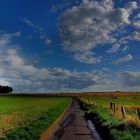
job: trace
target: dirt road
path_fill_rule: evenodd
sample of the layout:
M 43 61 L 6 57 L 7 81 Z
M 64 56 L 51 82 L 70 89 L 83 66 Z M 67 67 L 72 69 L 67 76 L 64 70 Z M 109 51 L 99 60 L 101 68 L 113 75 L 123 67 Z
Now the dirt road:
M 60 125 L 60 127 L 54 134 L 52 140 L 93 140 L 92 134 L 90 130 L 88 129 L 86 119 L 85 121 L 84 115 L 84 111 L 80 109 L 80 107 L 77 101 L 75 100 L 73 100 L 72 106 L 70 108 L 67 113 L 67 115 L 65 119 L 64 119 Z

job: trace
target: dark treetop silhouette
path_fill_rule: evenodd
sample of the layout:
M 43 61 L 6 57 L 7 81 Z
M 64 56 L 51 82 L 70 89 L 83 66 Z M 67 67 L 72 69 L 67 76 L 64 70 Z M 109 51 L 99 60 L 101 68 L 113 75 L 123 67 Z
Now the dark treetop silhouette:
M 0 84 L 0 93 L 9 93 L 13 91 L 13 88 L 8 86 L 1 86 Z

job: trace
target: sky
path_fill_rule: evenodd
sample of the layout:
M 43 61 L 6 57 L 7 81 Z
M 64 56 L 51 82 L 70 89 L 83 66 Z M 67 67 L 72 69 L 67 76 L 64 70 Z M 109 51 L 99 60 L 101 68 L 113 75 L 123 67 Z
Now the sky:
M 19 92 L 23 93 L 30 92 L 42 93 L 47 92 L 74 92 L 97 91 L 140 91 L 140 0 L 11 0 L 0 0 L 0 85 L 5 85 L 12 86 L 15 92 Z

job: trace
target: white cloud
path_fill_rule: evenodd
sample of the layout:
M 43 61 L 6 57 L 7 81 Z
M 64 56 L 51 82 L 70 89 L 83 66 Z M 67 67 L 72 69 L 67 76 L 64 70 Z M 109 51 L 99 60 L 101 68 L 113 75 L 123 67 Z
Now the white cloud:
M 140 32 L 138 31 L 136 31 L 130 36 L 131 40 L 140 41 Z
M 120 50 L 120 45 L 121 44 L 117 43 L 111 46 L 113 47 L 108 50 L 107 49 L 107 53 L 114 53 L 118 52 L 119 48 Z
M 20 35 L 21 37 L 21 31 L 17 31 L 15 34 L 15 36 L 19 37 Z
M 124 86 L 128 87 L 130 90 L 135 90 L 133 91 L 137 90 L 140 90 L 140 85 L 139 87 L 140 83 L 140 72 L 124 71 L 126 72 L 121 72 L 118 74 L 120 77 Z
M 123 76 L 120 76 L 121 73 L 119 73 L 120 80 L 117 76 L 118 72 L 112 72 L 110 69 L 96 70 L 88 72 L 72 71 L 71 71 L 67 69 L 59 68 L 53 67 L 55 68 L 39 68 L 34 66 L 34 64 L 28 63 L 30 64 L 26 64 L 26 58 L 22 57 L 20 53 L 18 52 L 16 48 L 10 48 L 10 43 L 7 48 L 0 56 L 0 84 L 5 85 L 9 85 L 13 87 L 15 92 L 68 92 L 93 91 L 104 91 L 127 90 L 130 83 L 126 83 L 122 77 L 126 77 L 124 73 Z M 134 79 L 138 80 L 137 76 L 140 75 L 140 74 L 135 74 L 134 78 L 130 78 L 130 76 L 129 75 L 129 80 L 130 82 L 134 82 L 134 86 L 137 86 L 137 82 L 133 81 L 131 80 Z
M 12 40 L 12 36 L 8 35 L 7 42 L 9 43 L 5 43 L 4 49 L 1 53 L 0 58 L 0 66 L 1 64 L 0 71 L 0 84 L 5 85 L 11 85 L 16 90 L 14 91 L 25 92 L 37 92 L 54 91 L 75 90 L 80 90 L 88 87 L 89 86 L 99 83 L 99 80 L 98 82 L 100 76 L 98 75 L 94 72 L 88 73 L 89 72 L 84 72 L 70 71 L 66 69 L 58 68 L 38 68 L 34 66 L 35 65 L 30 63 L 26 64 L 26 58 L 22 57 L 18 49 L 13 47 L 12 43 L 11 45 Z M 5 36 L 5 34 L 1 34 L 1 36 Z
M 139 29 L 140 29 L 140 14 L 136 15 L 138 16 L 135 16 L 133 23 L 136 28 Z
M 28 58 L 23 57 L 17 48 L 13 48 L 13 44 L 11 47 L 11 43 L 8 43 L 3 51 L 0 56 L 0 66 L 1 64 L 0 71 L 0 84 L 5 85 L 9 85 L 13 87 L 15 92 L 50 92 L 79 91 L 77 92 L 84 91 L 90 89 L 94 90 L 97 87 L 101 85 L 102 87 L 104 84 L 104 89 L 105 87 L 106 83 L 108 88 L 110 83 L 111 81 L 110 77 L 111 76 L 107 74 L 104 72 L 109 72 L 104 70 L 102 71 L 96 71 L 96 70 L 89 72 L 71 71 L 67 69 L 59 68 L 39 68 L 34 66 L 34 63 L 26 63 L 26 59 Z M 11 39 L 10 37 L 8 42 L 12 42 L 12 37 Z M 110 81 L 108 82 L 105 81 Z
M 115 62 L 114 60 L 113 64 L 119 64 L 124 62 L 131 61 L 133 58 L 134 57 L 130 54 L 128 54 L 124 56 L 120 58 L 118 58 Z
M 1 36 L 0 34 L 0 47 L 2 47 L 8 45 L 10 43 L 9 36 L 8 37 L 5 33 L 4 35 Z
M 0 78 L 0 85 L 6 86 L 10 86 L 11 85 L 6 79 Z
M 128 46 L 124 46 L 122 50 L 123 52 L 127 51 L 129 47 Z
M 105 0 L 99 1 L 93 0 L 83 0 L 80 4 L 79 6 L 74 6 L 70 8 L 67 9 L 60 17 L 60 24 L 59 29 L 61 38 L 63 43 L 64 49 L 65 50 L 73 54 L 74 58 L 75 59 L 81 62 L 91 64 L 95 64 L 100 62 L 99 60 L 100 56 L 95 56 L 88 52 L 94 52 L 94 48 L 98 46 L 100 43 L 100 45 L 107 44 L 114 44 L 113 48 L 107 52 L 113 53 L 118 51 L 121 44 L 121 43 L 125 43 L 125 40 L 121 41 L 118 45 L 116 45 L 119 39 L 115 36 L 114 32 L 122 32 L 123 28 L 131 24 L 131 22 L 129 18 L 133 11 L 134 10 L 138 7 L 136 2 L 130 2 L 123 8 L 114 8 L 114 4 L 112 0 Z M 87 58 L 87 54 L 89 55 L 90 59 L 84 59 Z M 75 56 L 78 55 L 77 57 Z M 93 56 L 93 61 L 92 59 Z
M 51 44 L 51 40 L 48 38 L 46 38 L 45 43 L 45 45 L 50 45 Z
M 104 79 L 99 76 L 101 75 L 96 72 L 90 72 L 92 73 L 84 72 L 70 71 L 66 69 L 58 68 L 38 68 L 31 64 L 27 65 L 25 63 L 25 59 L 22 58 L 15 49 L 8 49 L 5 54 L 2 55 L 6 56 L 4 55 L 8 56 L 0 62 L 1 66 L 1 71 L 3 71 L 4 72 L 0 73 L 0 77 L 8 79 L 5 82 L 9 83 L 13 86 L 16 91 L 19 91 L 40 92 L 40 90 L 44 89 L 44 93 L 46 90 L 55 91 L 62 91 L 67 89 L 68 90 L 80 90 L 86 88 L 90 86 L 93 86 L 100 83 L 100 79 Z M 1 84 L 5 83 L 4 80 L 0 80 Z
M 83 63 L 91 64 L 95 64 L 99 63 L 102 59 L 102 57 L 97 57 L 96 55 L 89 51 L 86 51 L 82 53 L 78 52 L 80 53 L 76 52 L 78 53 L 74 54 L 74 59 L 79 61 Z
M 22 21 L 27 24 L 27 25 L 32 27 L 40 32 L 44 32 L 45 31 L 44 28 L 35 24 L 30 20 L 25 18 L 21 18 Z
M 6 33 L 0 32 L 0 47 L 5 47 L 6 46 L 11 43 L 11 38 L 17 37 L 21 36 L 21 32 L 19 31 L 17 31 L 17 32 L 9 34 L 10 33 Z M 2 49 L 3 48 L 1 48 L 1 49 Z
M 138 8 L 137 2 L 135 1 L 131 1 L 133 2 L 128 2 L 125 7 L 128 11 L 129 12 L 133 12 L 131 11 Z
M 41 26 L 39 26 L 35 24 L 30 20 L 25 18 L 21 18 L 21 19 L 25 24 L 29 26 L 38 34 L 40 40 L 41 39 L 43 41 L 44 45 L 48 45 L 47 46 L 51 44 L 52 42 L 49 36 L 47 35 L 46 34 L 45 28 L 44 28 Z
M 129 42 L 132 41 L 140 41 L 140 30 L 135 30 L 137 31 L 134 31 L 130 34 L 123 37 L 115 43 L 114 43 L 110 49 L 106 51 L 108 52 L 106 53 L 114 53 L 118 52 L 121 48 L 121 46 L 128 45 Z M 122 51 L 124 51 L 124 49 L 129 48 L 127 46 L 123 48 Z

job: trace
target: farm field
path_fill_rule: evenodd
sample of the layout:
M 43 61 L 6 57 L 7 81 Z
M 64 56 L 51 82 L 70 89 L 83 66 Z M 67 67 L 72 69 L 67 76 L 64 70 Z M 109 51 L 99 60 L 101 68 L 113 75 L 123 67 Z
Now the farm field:
M 130 96 L 128 97 L 83 97 L 79 98 L 80 102 L 86 111 L 87 112 L 86 115 L 87 118 L 92 120 L 92 121 L 95 125 L 102 136 L 104 138 L 113 138 L 116 140 L 139 140 L 140 138 L 140 116 L 139 112 L 140 106 L 140 97 L 138 96 L 136 97 Z
M 0 99 L 0 140 L 23 140 L 27 139 L 32 140 L 37 140 L 41 137 L 40 136 L 45 130 L 51 126 L 51 125 L 71 102 L 71 98 L 69 97 L 33 97 L 23 96 L 19 97 L 13 96 L 1 96 Z

